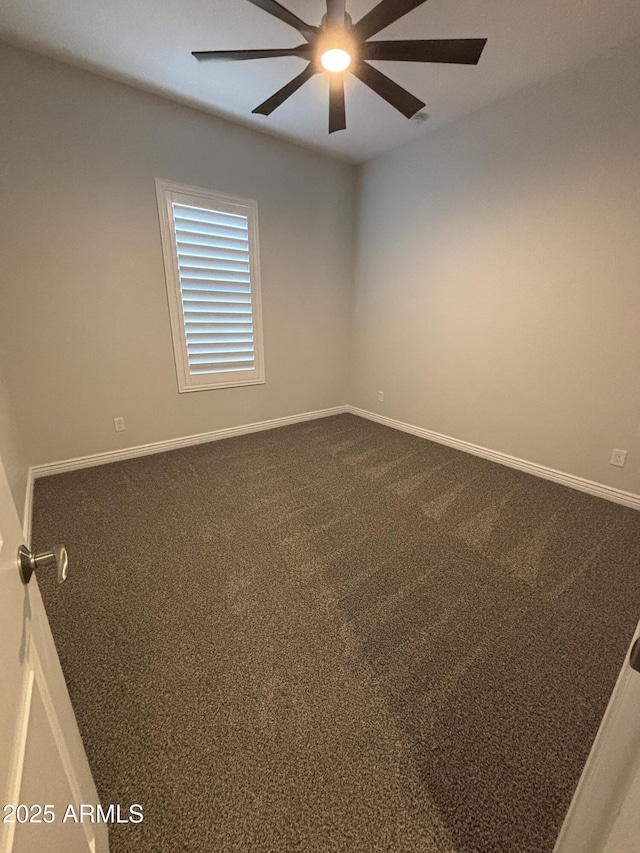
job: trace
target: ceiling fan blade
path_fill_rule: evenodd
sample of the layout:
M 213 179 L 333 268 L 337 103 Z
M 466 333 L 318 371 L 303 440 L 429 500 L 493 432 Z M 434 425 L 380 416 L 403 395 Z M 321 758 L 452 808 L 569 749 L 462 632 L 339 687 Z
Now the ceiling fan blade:
M 330 26 L 335 26 L 340 27 L 344 26 L 346 8 L 345 10 L 345 0 L 327 0 L 327 20 Z
M 350 69 L 351 73 L 396 109 L 409 119 L 426 105 L 377 69 L 363 61 L 357 63 Z
M 301 20 L 298 16 L 288 10 L 275 0 L 250 0 L 248 1 L 297 30 L 309 41 L 317 34 L 318 28 L 310 25 Z
M 310 62 L 306 69 L 290 81 L 273 95 L 256 108 L 252 110 L 252 113 L 268 116 L 279 106 L 302 86 L 308 80 L 318 72 Z
M 312 49 L 308 43 L 294 48 L 276 49 L 229 50 L 201 51 L 192 52 L 192 54 L 198 61 L 209 60 L 244 60 L 291 56 L 299 56 L 303 58 L 310 59 L 312 55 Z
M 425 2 L 427 0 L 382 0 L 353 27 L 357 37 L 364 40 L 377 33 Z
M 330 78 L 329 124 L 329 134 L 337 131 L 346 129 L 345 96 L 344 83 L 344 76 L 340 73 L 331 73 Z
M 474 65 L 478 63 L 487 39 L 441 39 L 433 40 L 381 41 L 368 42 L 361 46 L 361 54 L 364 59 L 371 60 L 382 60 L 464 64 Z

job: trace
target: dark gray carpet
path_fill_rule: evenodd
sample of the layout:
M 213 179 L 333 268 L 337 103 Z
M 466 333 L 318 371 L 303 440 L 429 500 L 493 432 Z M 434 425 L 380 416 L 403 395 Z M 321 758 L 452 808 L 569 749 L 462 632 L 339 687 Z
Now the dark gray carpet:
M 346 415 L 39 480 L 35 488 L 34 542 L 41 547 L 60 541 L 68 546 L 72 574 L 64 588 L 41 576 L 41 587 L 102 802 L 144 804 L 144 824 L 112 829 L 112 853 L 180 851 L 346 851 L 403 851 L 539 853 L 551 851 L 640 612 L 640 526 L 638 513 L 352 416 Z

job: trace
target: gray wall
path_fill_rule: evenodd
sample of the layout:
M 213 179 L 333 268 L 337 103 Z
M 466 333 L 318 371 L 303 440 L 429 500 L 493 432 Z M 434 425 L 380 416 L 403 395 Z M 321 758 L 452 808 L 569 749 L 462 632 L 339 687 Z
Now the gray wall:
M 640 47 L 638 40 L 583 67 L 522 92 L 366 165 L 361 173 L 356 291 L 352 309 L 352 388 L 348 399 L 354 405 L 470 442 L 629 491 L 640 491 Z M 630 451 L 624 470 L 608 465 L 613 447 Z M 385 391 L 385 403 L 377 403 L 377 390 Z
M 12 409 L 31 413 L 21 420 L 21 436 L 29 464 L 38 464 L 345 404 L 348 301 L 353 272 L 355 167 L 98 77 L 6 46 L 0 46 L 0 180 L 3 214 L 0 220 L 0 357 Z M 175 377 L 154 184 L 156 176 L 258 200 L 266 376 L 266 385 L 179 394 Z M 115 434 L 112 417 L 125 416 L 127 431 Z
M 0 445 L 18 507 L 22 511 L 27 466 L 348 403 L 625 490 L 640 491 L 640 169 L 640 43 L 634 42 L 579 69 L 529 89 L 362 167 L 356 215 L 354 167 L 14 48 L 0 46 L 0 175 L 3 213 L 0 224 Z M 255 198 L 259 201 L 267 382 L 264 386 L 177 394 L 154 191 L 156 176 Z M 623 471 L 607 464 L 613 446 L 630 451 Z M 356 281 L 352 301 L 354 224 L 358 225 Z M 115 434 L 111 418 L 123 415 L 128 431 Z

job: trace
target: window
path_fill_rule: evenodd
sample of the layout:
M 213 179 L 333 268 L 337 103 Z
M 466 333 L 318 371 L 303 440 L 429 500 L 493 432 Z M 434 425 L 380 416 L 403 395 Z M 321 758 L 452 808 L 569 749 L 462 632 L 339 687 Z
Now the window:
M 166 280 L 179 391 L 183 392 L 264 383 L 258 259 L 257 202 L 163 181 L 156 180 Z

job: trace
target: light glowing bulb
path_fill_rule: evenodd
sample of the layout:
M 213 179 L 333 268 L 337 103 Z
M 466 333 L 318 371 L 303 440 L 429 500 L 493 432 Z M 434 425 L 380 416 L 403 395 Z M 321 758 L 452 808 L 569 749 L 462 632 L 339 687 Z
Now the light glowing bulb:
M 340 72 L 346 70 L 351 63 L 351 56 L 344 49 L 334 48 L 323 53 L 321 57 L 321 62 L 325 69 L 331 72 Z

